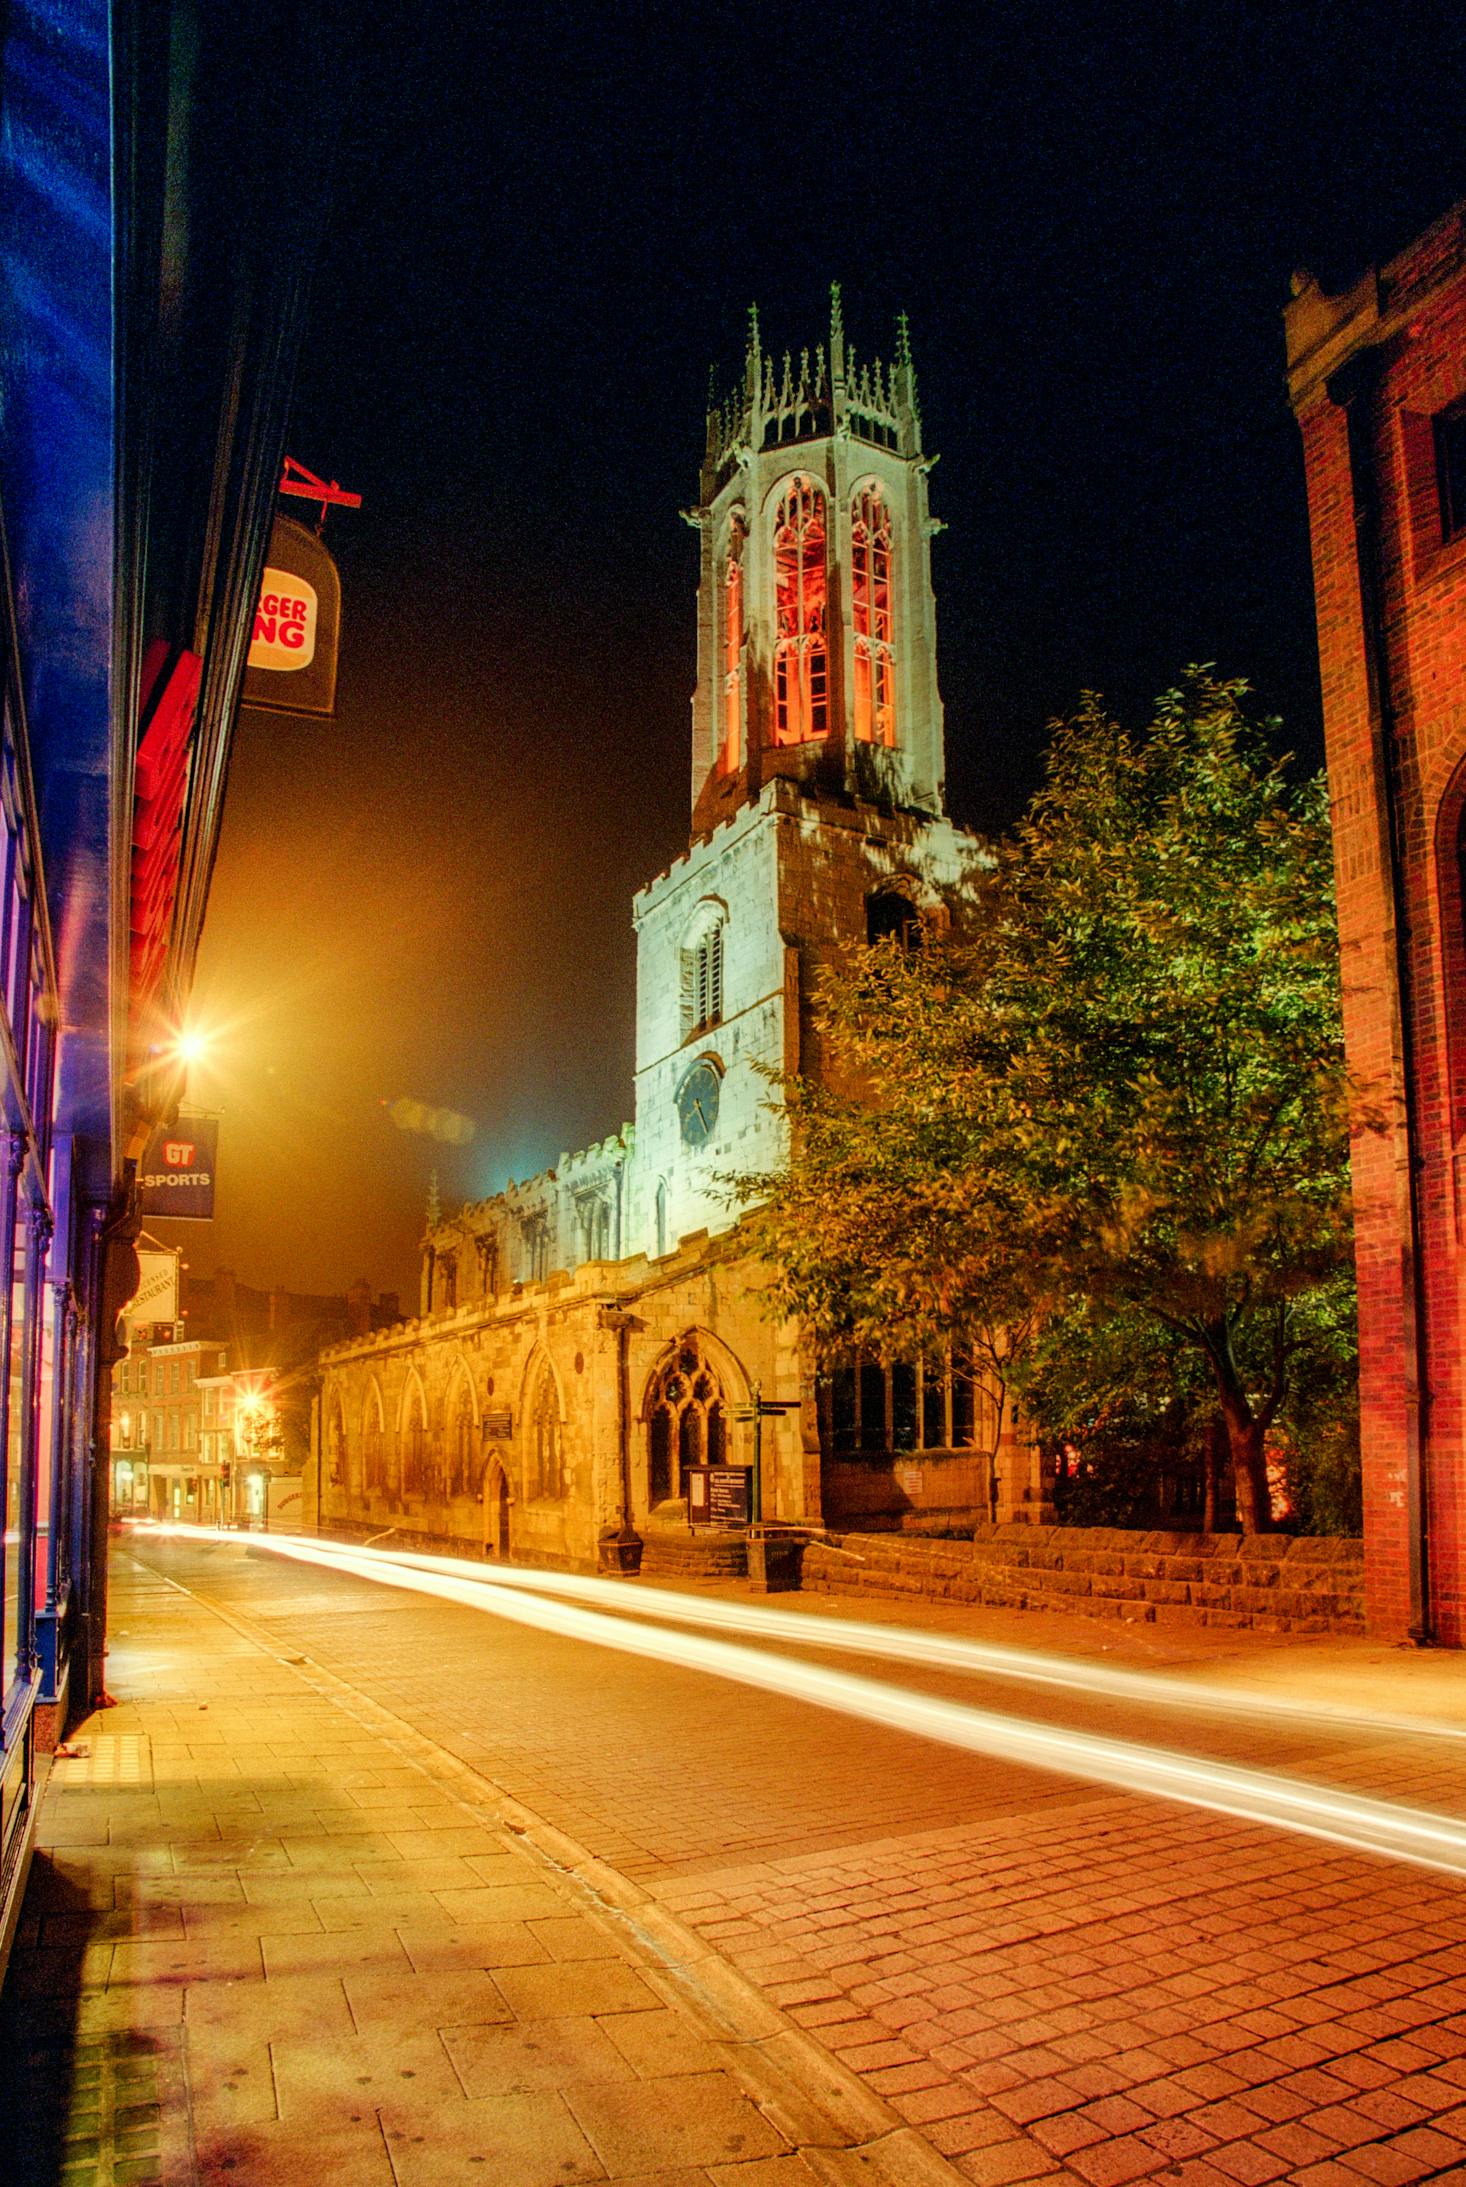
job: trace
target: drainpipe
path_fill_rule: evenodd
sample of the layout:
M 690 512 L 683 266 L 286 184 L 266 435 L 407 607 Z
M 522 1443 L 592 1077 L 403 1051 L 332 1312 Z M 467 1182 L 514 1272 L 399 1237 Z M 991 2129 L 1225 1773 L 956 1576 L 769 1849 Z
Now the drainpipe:
M 1391 681 L 1383 605 L 1378 477 L 1373 444 L 1374 398 L 1384 359 L 1377 348 L 1352 361 L 1329 382 L 1328 393 L 1346 414 L 1365 658 L 1376 775 L 1384 801 L 1397 1008 L 1399 1013 L 1408 1216 L 1401 1295 L 1405 1334 L 1404 1379 L 1410 1640 L 1419 1647 L 1434 1643 L 1430 1579 L 1430 1519 L 1425 1447 L 1430 1398 L 1426 1300 L 1422 1243 L 1421 1172 L 1413 976 L 1405 871 L 1404 769 Z

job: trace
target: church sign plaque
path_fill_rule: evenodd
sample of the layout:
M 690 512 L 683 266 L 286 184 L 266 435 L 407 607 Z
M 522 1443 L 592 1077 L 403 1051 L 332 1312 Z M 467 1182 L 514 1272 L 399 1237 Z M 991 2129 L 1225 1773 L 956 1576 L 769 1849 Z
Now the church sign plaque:
M 483 1415 L 483 1434 L 486 1441 L 509 1441 L 512 1436 L 512 1414 L 507 1410 L 487 1412 Z
M 691 1466 L 686 1469 L 689 1525 L 742 1526 L 750 1522 L 752 1469 L 747 1467 L 717 1466 Z

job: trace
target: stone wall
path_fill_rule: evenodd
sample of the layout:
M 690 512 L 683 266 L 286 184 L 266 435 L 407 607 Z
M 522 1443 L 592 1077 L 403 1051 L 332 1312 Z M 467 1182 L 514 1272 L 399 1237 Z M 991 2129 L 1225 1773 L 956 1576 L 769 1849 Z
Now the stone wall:
M 805 1590 L 986 1603 L 1005 1607 L 1062 1609 L 1082 1615 L 1283 1633 L 1357 1633 L 1363 1630 L 1363 1549 L 1357 1539 L 1220 1536 L 1016 1525 L 980 1528 L 972 1540 L 934 1540 L 904 1535 L 833 1535 L 809 1542 L 803 1564 Z

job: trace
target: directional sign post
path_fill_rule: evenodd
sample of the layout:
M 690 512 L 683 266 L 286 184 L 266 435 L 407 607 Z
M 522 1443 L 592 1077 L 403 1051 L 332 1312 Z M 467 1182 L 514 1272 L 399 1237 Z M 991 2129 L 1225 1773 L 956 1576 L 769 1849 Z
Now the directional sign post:
M 762 1424 L 764 1419 L 799 1410 L 799 1400 L 782 1401 L 762 1399 L 761 1384 L 754 1382 L 750 1405 L 733 1408 L 733 1418 L 753 1422 L 752 1515 L 754 1524 L 761 1524 L 763 1516 L 762 1467 Z

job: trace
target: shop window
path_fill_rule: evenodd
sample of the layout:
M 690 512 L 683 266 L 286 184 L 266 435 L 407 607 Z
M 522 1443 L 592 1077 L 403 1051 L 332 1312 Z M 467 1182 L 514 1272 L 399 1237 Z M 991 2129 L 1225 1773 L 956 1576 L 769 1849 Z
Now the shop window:
M 878 485 L 864 488 L 856 498 L 852 522 L 852 618 L 854 634 L 854 727 L 857 740 L 890 748 L 896 741 L 892 590 L 892 533 L 890 513 Z
M 791 746 L 823 739 L 828 732 L 828 675 L 826 521 L 824 496 L 809 479 L 794 479 L 779 503 L 774 534 L 775 590 L 774 743 Z

